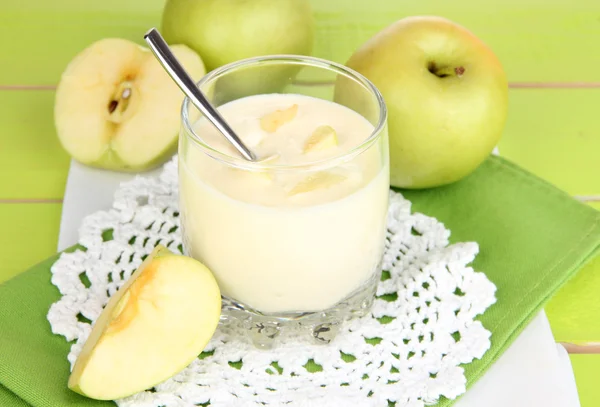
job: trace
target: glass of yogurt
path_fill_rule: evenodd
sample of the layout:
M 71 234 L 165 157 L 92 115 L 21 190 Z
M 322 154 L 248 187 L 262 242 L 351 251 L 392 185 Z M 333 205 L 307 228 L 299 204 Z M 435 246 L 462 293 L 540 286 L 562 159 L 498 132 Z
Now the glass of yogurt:
M 385 243 L 389 185 L 389 161 L 385 103 L 381 95 L 371 82 L 359 74 L 339 64 L 311 57 L 282 55 L 248 59 L 224 66 L 207 74 L 198 85 L 244 142 L 259 158 L 258 162 L 246 161 L 204 117 L 185 99 L 182 110 L 182 127 L 179 145 L 179 184 L 181 223 L 185 253 L 199 260 L 212 270 L 222 291 L 224 322 L 240 324 L 258 347 L 271 347 L 284 331 L 305 332 L 318 343 L 329 343 L 344 320 L 369 313 L 381 273 L 381 261 Z

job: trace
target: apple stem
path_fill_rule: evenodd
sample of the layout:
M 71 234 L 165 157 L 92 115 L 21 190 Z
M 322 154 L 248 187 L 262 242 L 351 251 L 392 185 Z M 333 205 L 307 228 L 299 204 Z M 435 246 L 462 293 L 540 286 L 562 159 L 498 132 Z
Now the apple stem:
M 456 75 L 459 77 L 463 75 L 465 71 L 465 68 L 462 66 L 458 66 L 460 67 L 456 67 L 455 70 Z

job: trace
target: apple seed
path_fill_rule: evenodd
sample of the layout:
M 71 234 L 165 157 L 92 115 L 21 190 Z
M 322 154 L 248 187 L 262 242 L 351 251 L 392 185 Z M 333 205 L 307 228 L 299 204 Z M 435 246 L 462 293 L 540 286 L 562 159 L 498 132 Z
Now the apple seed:
M 108 107 L 109 113 L 113 113 L 115 110 L 118 104 L 118 101 L 114 100 L 111 100 Z
M 123 116 L 129 105 L 131 99 L 132 93 L 132 85 L 130 81 L 125 81 L 118 86 L 116 91 L 108 105 L 108 110 L 110 119 L 109 120 L 115 123 L 119 123 L 123 121 Z

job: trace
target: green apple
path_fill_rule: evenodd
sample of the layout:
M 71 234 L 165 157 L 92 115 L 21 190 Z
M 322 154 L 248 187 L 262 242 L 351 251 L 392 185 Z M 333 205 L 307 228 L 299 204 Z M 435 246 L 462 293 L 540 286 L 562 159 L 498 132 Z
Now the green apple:
M 175 44 L 185 44 L 200 54 L 208 70 L 212 70 L 223 65 L 239 60 L 251 57 L 278 54 L 287 54 L 310 55 L 313 43 L 313 19 L 309 0 L 167 0 L 162 17 L 162 32 L 167 42 Z
M 200 54 L 209 71 L 229 63 L 252 57 L 281 54 L 310 55 L 312 50 L 314 23 L 309 0 L 167 0 L 163 13 L 161 32 L 169 43 L 185 44 Z M 232 100 L 258 93 L 270 93 L 279 92 L 293 81 L 299 70 L 298 65 L 263 64 L 240 69 L 216 80 L 213 104 L 220 105 Z
M 453 22 L 440 17 L 409 17 L 398 21 L 377 34 L 358 49 L 347 62 L 347 66 L 361 73 L 373 82 L 383 95 L 388 109 L 391 168 L 391 185 L 404 188 L 426 188 L 448 184 L 461 179 L 476 169 L 488 156 L 500 139 L 507 118 L 508 95 L 507 79 L 501 64 L 490 48 L 468 30 Z M 337 81 L 336 101 L 349 105 L 359 112 L 364 95 L 356 96 L 356 91 L 344 85 L 344 81 Z
M 112 297 L 96 322 L 75 364 L 67 386 L 74 391 L 90 398 L 102 400 L 112 400 L 128 396 L 149 388 L 180 372 L 200 354 L 214 333 L 220 318 L 221 300 L 219 288 L 211 272 L 203 265 L 194 259 L 174 254 L 162 246 L 157 247 L 130 278 Z
M 153 167 L 165 161 L 176 149 L 180 124 L 180 110 L 184 95 L 148 49 L 126 39 L 108 38 L 93 43 L 77 55 L 68 65 L 62 75 L 56 91 L 54 114 L 56 128 L 59 139 L 66 151 L 75 159 L 87 165 L 108 169 L 126 171 L 138 171 Z M 202 59 L 185 45 L 173 45 L 171 49 L 194 79 L 200 79 L 206 72 Z

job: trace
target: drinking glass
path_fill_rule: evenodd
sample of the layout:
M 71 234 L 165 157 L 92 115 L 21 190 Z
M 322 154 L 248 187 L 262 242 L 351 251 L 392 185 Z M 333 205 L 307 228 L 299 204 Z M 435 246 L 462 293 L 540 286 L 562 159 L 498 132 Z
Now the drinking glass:
M 346 319 L 367 314 L 373 302 L 381 271 L 381 261 L 384 248 L 389 190 L 389 164 L 386 108 L 382 96 L 373 84 L 360 74 L 342 65 L 326 60 L 303 56 L 277 55 L 247 59 L 224 66 L 209 73 L 198 82 L 198 86 L 217 108 L 240 99 L 273 94 L 296 94 L 325 100 L 344 106 L 349 114 L 359 114 L 371 124 L 373 130 L 356 146 L 335 156 L 317 161 L 291 165 L 266 162 L 251 162 L 230 151 L 220 150 L 204 140 L 201 123 L 208 123 L 186 98 L 182 108 L 182 122 L 179 146 L 179 193 L 184 252 L 205 264 L 214 274 L 222 293 L 224 323 L 241 324 L 256 346 L 267 348 L 273 346 L 286 330 L 304 332 L 318 343 L 329 343 Z M 271 200 L 260 182 L 245 182 L 245 177 L 268 176 L 273 185 L 286 185 L 290 180 L 307 179 L 313 180 L 334 172 L 354 181 L 339 194 L 323 194 L 304 200 Z M 236 170 L 235 183 L 217 175 Z

